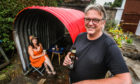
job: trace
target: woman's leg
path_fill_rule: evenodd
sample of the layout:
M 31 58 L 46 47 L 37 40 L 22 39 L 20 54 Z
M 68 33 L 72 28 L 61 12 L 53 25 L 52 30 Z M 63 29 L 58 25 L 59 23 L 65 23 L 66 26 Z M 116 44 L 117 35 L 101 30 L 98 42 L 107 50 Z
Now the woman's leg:
M 46 63 L 44 61 L 44 65 L 48 74 L 52 74 L 51 73 Z
M 47 56 L 43 56 L 45 57 L 45 62 L 50 68 L 53 74 L 57 73 L 55 72 L 51 62 L 49 58 Z

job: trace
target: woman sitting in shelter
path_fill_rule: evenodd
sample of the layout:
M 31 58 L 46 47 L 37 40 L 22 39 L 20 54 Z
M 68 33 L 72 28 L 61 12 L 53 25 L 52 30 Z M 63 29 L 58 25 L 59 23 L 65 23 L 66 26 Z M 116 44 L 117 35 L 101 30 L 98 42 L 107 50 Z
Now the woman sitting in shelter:
M 43 52 L 43 48 L 41 43 L 39 43 L 39 40 L 38 42 L 37 37 L 31 36 L 29 36 L 30 41 L 30 45 L 28 47 L 28 52 L 30 56 L 29 58 L 31 62 L 31 64 L 32 66 L 37 68 L 41 67 L 44 62 L 44 65 L 48 74 L 52 74 L 55 75 L 56 73 L 54 70 L 54 69 L 47 54 L 45 53 L 47 52 Z M 50 67 L 51 71 L 49 70 L 48 65 Z

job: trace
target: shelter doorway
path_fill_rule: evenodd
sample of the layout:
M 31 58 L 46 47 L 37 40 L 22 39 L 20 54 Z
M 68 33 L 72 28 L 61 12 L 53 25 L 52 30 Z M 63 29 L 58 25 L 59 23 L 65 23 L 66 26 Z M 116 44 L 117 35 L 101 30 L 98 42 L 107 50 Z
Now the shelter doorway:
M 80 11 L 72 9 L 65 8 L 49 7 L 44 7 L 35 6 L 31 7 L 28 7 L 19 12 L 15 19 L 14 24 L 14 30 L 13 32 L 14 38 L 19 56 L 23 67 L 23 71 L 28 71 L 29 67 L 29 59 L 28 50 L 28 46 L 30 42 L 29 40 L 29 36 L 32 35 L 36 36 L 40 39 L 38 39 L 42 44 L 44 49 L 48 50 L 50 48 L 55 44 L 57 44 L 60 46 L 65 47 L 65 50 L 68 51 L 70 47 L 79 33 L 84 32 L 85 32 L 84 21 L 84 13 Z

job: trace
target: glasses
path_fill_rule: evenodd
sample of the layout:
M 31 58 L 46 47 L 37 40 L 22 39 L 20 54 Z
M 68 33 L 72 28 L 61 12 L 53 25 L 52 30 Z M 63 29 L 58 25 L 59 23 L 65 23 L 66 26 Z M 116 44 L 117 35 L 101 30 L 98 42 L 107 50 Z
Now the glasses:
M 97 24 L 104 19 L 100 19 L 94 18 L 95 19 L 88 18 L 84 18 L 85 22 L 89 23 L 91 20 L 93 24 Z

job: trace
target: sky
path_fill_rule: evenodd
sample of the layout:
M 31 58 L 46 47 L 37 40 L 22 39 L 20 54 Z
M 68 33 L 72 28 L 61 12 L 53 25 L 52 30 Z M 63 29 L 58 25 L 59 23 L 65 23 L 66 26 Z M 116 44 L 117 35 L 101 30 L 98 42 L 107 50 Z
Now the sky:
M 114 2 L 114 0 L 96 0 L 96 3 L 100 3 L 98 4 L 104 5 L 105 2 Z

